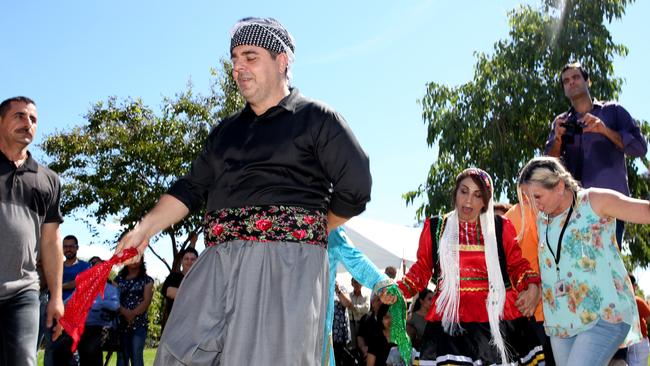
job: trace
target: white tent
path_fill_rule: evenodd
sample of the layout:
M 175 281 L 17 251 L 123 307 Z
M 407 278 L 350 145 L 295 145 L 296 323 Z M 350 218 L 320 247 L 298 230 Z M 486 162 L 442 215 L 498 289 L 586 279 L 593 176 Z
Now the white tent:
M 382 271 L 388 266 L 395 266 L 398 270 L 398 278 L 402 278 L 402 260 L 404 260 L 408 268 L 416 261 L 416 257 L 421 229 L 400 225 L 382 222 L 362 217 L 354 217 L 344 224 L 344 228 L 348 236 L 356 247 L 362 252 Z M 350 276 L 342 265 L 339 265 L 337 272 L 337 281 L 349 288 L 350 280 Z
M 382 271 L 388 266 L 393 266 L 397 268 L 397 280 L 403 277 L 402 259 L 406 265 L 407 269 L 417 260 L 417 253 L 422 227 L 412 227 L 388 223 L 361 217 L 355 217 L 346 222 L 343 226 L 348 236 L 356 247 L 362 252 Z M 353 290 L 350 283 L 351 276 L 340 263 L 337 269 L 336 281 L 347 291 Z M 364 287 L 362 291 L 365 295 L 369 295 L 371 290 Z M 429 289 L 434 290 L 434 286 L 429 282 Z

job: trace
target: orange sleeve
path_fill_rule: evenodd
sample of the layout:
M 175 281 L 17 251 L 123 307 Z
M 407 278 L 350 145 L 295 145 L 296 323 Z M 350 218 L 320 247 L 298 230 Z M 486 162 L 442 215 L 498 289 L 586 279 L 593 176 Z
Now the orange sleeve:
M 504 250 L 506 255 L 507 269 L 513 285 L 518 291 L 522 291 L 526 289 L 530 283 L 541 284 L 541 279 L 539 274 L 532 269 L 529 262 L 522 255 L 521 249 L 517 242 L 515 229 L 511 222 L 507 218 L 503 218 L 503 232 L 502 234 Z
M 640 318 L 644 319 L 650 316 L 650 307 L 644 300 L 640 299 L 637 296 L 636 300 L 639 314 Z
M 520 232 L 521 228 L 521 206 L 518 204 L 516 204 L 508 210 L 505 214 L 504 216 L 511 221 L 512 225 L 515 227 L 517 234 Z

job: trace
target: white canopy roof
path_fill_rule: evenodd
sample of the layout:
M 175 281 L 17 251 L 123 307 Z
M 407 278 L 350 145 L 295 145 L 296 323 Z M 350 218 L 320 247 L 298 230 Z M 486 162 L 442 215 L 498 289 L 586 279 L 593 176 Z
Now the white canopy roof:
M 382 270 L 389 266 L 394 266 L 400 270 L 402 259 L 406 260 L 406 264 L 409 268 L 416 260 L 416 257 L 421 229 L 373 220 L 363 217 L 354 217 L 344 224 L 344 228 L 347 234 L 355 246 L 367 256 L 378 268 Z M 339 266 L 338 273 L 345 272 L 344 266 Z

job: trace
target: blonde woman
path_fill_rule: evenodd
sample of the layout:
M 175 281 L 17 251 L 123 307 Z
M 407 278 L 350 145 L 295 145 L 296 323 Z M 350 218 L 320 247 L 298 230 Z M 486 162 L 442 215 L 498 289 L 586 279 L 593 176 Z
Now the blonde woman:
M 582 189 L 556 158 L 540 157 L 531 160 L 521 171 L 519 179 L 520 202 L 525 194 L 536 210 L 539 245 L 538 258 L 542 281 L 542 296 L 545 321 L 545 332 L 550 336 L 555 360 L 558 365 L 587 366 L 606 365 L 621 344 L 631 344 L 640 341 L 639 321 L 633 291 L 616 242 L 615 219 L 643 224 L 650 223 L 650 207 L 648 201 L 629 198 L 613 190 L 596 188 Z

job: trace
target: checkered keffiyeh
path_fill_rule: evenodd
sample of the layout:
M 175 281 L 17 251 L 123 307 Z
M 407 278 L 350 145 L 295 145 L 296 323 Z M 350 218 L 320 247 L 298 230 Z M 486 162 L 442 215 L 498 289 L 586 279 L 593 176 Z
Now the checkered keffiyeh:
M 233 27 L 230 50 L 240 45 L 249 45 L 261 47 L 276 53 L 293 53 L 295 46 L 292 37 L 280 23 L 271 18 L 246 18 L 241 20 Z

